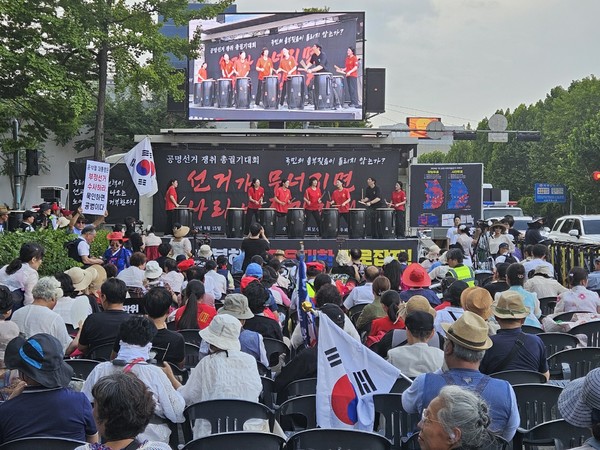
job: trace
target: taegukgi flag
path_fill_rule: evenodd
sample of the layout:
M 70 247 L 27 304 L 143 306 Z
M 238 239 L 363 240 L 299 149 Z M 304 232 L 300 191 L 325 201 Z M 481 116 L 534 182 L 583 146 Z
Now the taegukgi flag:
M 124 159 L 132 178 L 133 182 L 141 196 L 146 196 L 150 197 L 158 192 L 158 187 L 156 177 L 156 172 L 150 140 L 147 136 L 126 154 Z
M 318 341 L 317 393 L 317 425 L 323 428 L 345 428 L 372 431 L 374 423 L 374 408 L 373 395 L 378 394 L 389 393 L 401 371 L 351 337 L 324 314 L 319 314 Z

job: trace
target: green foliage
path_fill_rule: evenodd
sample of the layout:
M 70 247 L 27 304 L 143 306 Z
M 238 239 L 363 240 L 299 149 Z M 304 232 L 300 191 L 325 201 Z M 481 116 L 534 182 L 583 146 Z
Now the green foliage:
M 439 151 L 433 151 L 425 154 L 418 155 L 418 163 L 433 164 L 446 163 L 446 153 Z
M 81 264 L 68 257 L 64 244 L 69 241 L 76 238 L 75 235 L 66 233 L 62 230 L 43 230 L 34 232 L 7 232 L 0 234 L 0 265 L 6 265 L 13 259 L 18 257 L 21 246 L 25 243 L 30 242 L 36 242 L 42 245 L 45 250 L 45 256 L 39 270 L 40 276 L 47 276 L 62 272 L 74 266 L 81 266 Z M 108 240 L 106 239 L 107 231 L 99 230 L 91 247 L 91 254 L 94 256 L 101 256 L 108 246 Z

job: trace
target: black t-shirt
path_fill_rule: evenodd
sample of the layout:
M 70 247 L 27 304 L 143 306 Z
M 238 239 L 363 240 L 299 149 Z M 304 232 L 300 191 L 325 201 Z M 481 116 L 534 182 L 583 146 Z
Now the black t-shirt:
M 509 289 L 509 285 L 505 282 L 501 281 L 497 282 L 490 283 L 484 286 L 484 287 L 491 295 L 492 299 L 494 298 L 496 293 L 503 292 Z
M 256 315 L 252 318 L 245 321 L 244 328 L 248 330 L 254 331 L 262 335 L 263 337 L 276 339 L 279 340 L 283 340 L 282 330 L 278 322 L 271 318 L 259 315 Z
M 242 267 L 243 272 L 250 263 L 253 256 L 257 255 L 261 256 L 265 261 L 267 257 L 267 253 L 270 248 L 269 243 L 263 239 L 256 239 L 244 238 L 241 245 L 241 250 L 245 252 L 245 255 Z
M 381 192 L 379 187 L 377 186 L 372 187 L 374 188 L 367 187 L 365 191 L 365 197 L 371 201 L 371 199 L 379 198 L 380 200 L 376 203 L 371 203 L 370 207 L 373 208 L 379 208 L 383 207 L 383 202 L 381 198 Z
M 320 66 L 322 66 L 322 69 L 316 72 L 328 72 L 328 60 L 326 55 L 322 50 L 319 55 L 317 55 L 313 53 L 310 58 L 310 62 L 313 67 Z
M 275 392 L 280 393 L 292 382 L 301 379 L 317 377 L 317 362 L 318 358 L 317 347 L 315 346 L 302 351 L 287 364 L 282 369 L 280 374 L 275 379 L 273 388 Z
M 179 333 L 165 328 L 158 330 L 152 341 L 152 346 L 158 348 L 168 350 L 163 354 L 157 354 L 156 357 L 157 361 L 166 361 L 178 365 L 185 359 L 185 341 L 183 336 Z M 120 346 L 120 336 L 117 336 L 114 343 L 113 349 L 115 353 L 118 353 Z
M 109 343 L 113 343 L 117 336 L 119 331 L 120 324 L 128 319 L 132 316 L 125 311 L 117 310 L 110 310 L 89 315 L 85 321 L 79 339 L 79 343 L 84 346 L 88 346 L 90 351 L 97 346 Z

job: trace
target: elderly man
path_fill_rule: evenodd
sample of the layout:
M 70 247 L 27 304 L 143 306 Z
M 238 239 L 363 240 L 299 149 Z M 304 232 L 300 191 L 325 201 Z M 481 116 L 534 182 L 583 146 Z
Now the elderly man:
M 472 390 L 482 396 L 490 406 L 492 421 L 489 428 L 492 432 L 497 433 L 508 441 L 512 439 L 520 422 L 519 413 L 514 392 L 509 383 L 505 381 L 488 377 L 479 371 L 479 367 L 487 349 L 492 346 L 492 342 L 488 336 L 488 327 L 485 321 L 477 315 L 469 311 L 465 312 L 454 324 L 444 324 L 447 336 L 444 348 L 444 360 L 448 368 L 448 371 L 439 371 L 418 376 L 410 387 L 402 394 L 402 405 L 406 412 L 421 414 L 423 410 L 439 393 L 442 387 L 449 385 L 457 385 Z
M 350 310 L 354 306 L 361 304 L 369 304 L 373 302 L 374 298 L 373 287 L 372 289 L 373 282 L 379 275 L 379 269 L 374 266 L 370 266 L 365 269 L 365 278 L 366 282 L 364 285 L 355 287 L 344 301 L 343 305 L 346 310 Z
M 91 251 L 90 247 L 96 236 L 96 230 L 95 226 L 91 225 L 87 225 L 82 229 L 81 233 L 81 237 L 80 241 L 77 246 L 77 252 L 85 268 L 86 267 L 96 264 L 103 264 L 104 262 L 102 258 L 96 257 L 91 257 Z

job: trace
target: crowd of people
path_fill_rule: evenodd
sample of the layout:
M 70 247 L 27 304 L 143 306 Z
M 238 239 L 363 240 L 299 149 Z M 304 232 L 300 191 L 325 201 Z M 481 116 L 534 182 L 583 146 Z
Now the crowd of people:
M 108 234 L 109 246 L 102 257 L 89 254 L 96 231 L 92 224 L 78 225 L 80 213 L 73 228 L 80 230 L 72 269 L 54 276 L 38 277 L 46 250 L 37 242 L 24 243 L 17 258 L 0 269 L 0 443 L 29 436 L 52 436 L 80 440 L 82 449 L 168 448 L 172 423 L 182 423 L 185 407 L 206 400 L 233 399 L 258 402 L 262 391 L 261 376 L 273 377 L 275 394 L 284 396 L 290 382 L 317 376 L 318 333 L 309 340 L 298 320 L 305 310 L 300 302 L 309 301 L 316 317 L 323 313 L 349 335 L 414 380 L 401 399 L 405 412 L 421 414 L 418 442 L 422 449 L 486 448 L 495 436 L 511 441 L 521 421 L 512 385 L 489 375 L 506 370 L 531 370 L 549 377 L 546 348 L 539 337 L 522 331 L 524 325 L 542 328 L 549 322 L 541 321 L 540 298 L 556 297 L 556 312 L 587 311 L 591 320 L 600 310 L 600 298 L 587 282 L 600 275 L 576 266 L 570 270 L 566 287 L 557 281 L 545 244 L 528 245 L 519 261 L 497 258 L 515 252 L 506 236 L 509 226 L 492 226 L 488 239 L 495 252 L 492 278 L 477 281 L 460 237 L 444 252 L 432 246 L 426 257 L 414 262 L 406 251 L 387 257 L 381 267 L 362 265 L 360 249 L 338 250 L 333 268 L 322 261 L 306 262 L 308 299 L 301 298 L 296 272 L 299 261 L 286 259 L 286 252 L 272 249 L 261 226 L 252 222 L 235 261 L 215 256 L 206 242 L 193 256 L 187 227 L 175 224 L 170 244 L 156 237 L 151 229 L 134 247 L 132 234 L 118 230 Z M 564 390 L 559 406 L 566 420 L 592 429 L 594 446 L 600 437 L 596 405 L 600 405 L 600 375 L 593 371 Z M 96 366 L 77 392 L 70 383 L 74 372 L 65 361 L 69 358 L 94 358 L 105 348 L 110 356 Z M 292 356 L 288 361 L 269 359 L 264 343 L 267 338 L 283 342 Z M 193 330 L 199 347 L 196 364 L 183 379 L 189 330 Z M 197 419 L 193 427 L 194 439 L 211 433 L 210 424 Z M 253 429 L 272 431 L 269 424 L 258 420 Z M 584 422 L 578 411 L 591 409 Z M 597 396 L 582 398 L 583 388 Z

